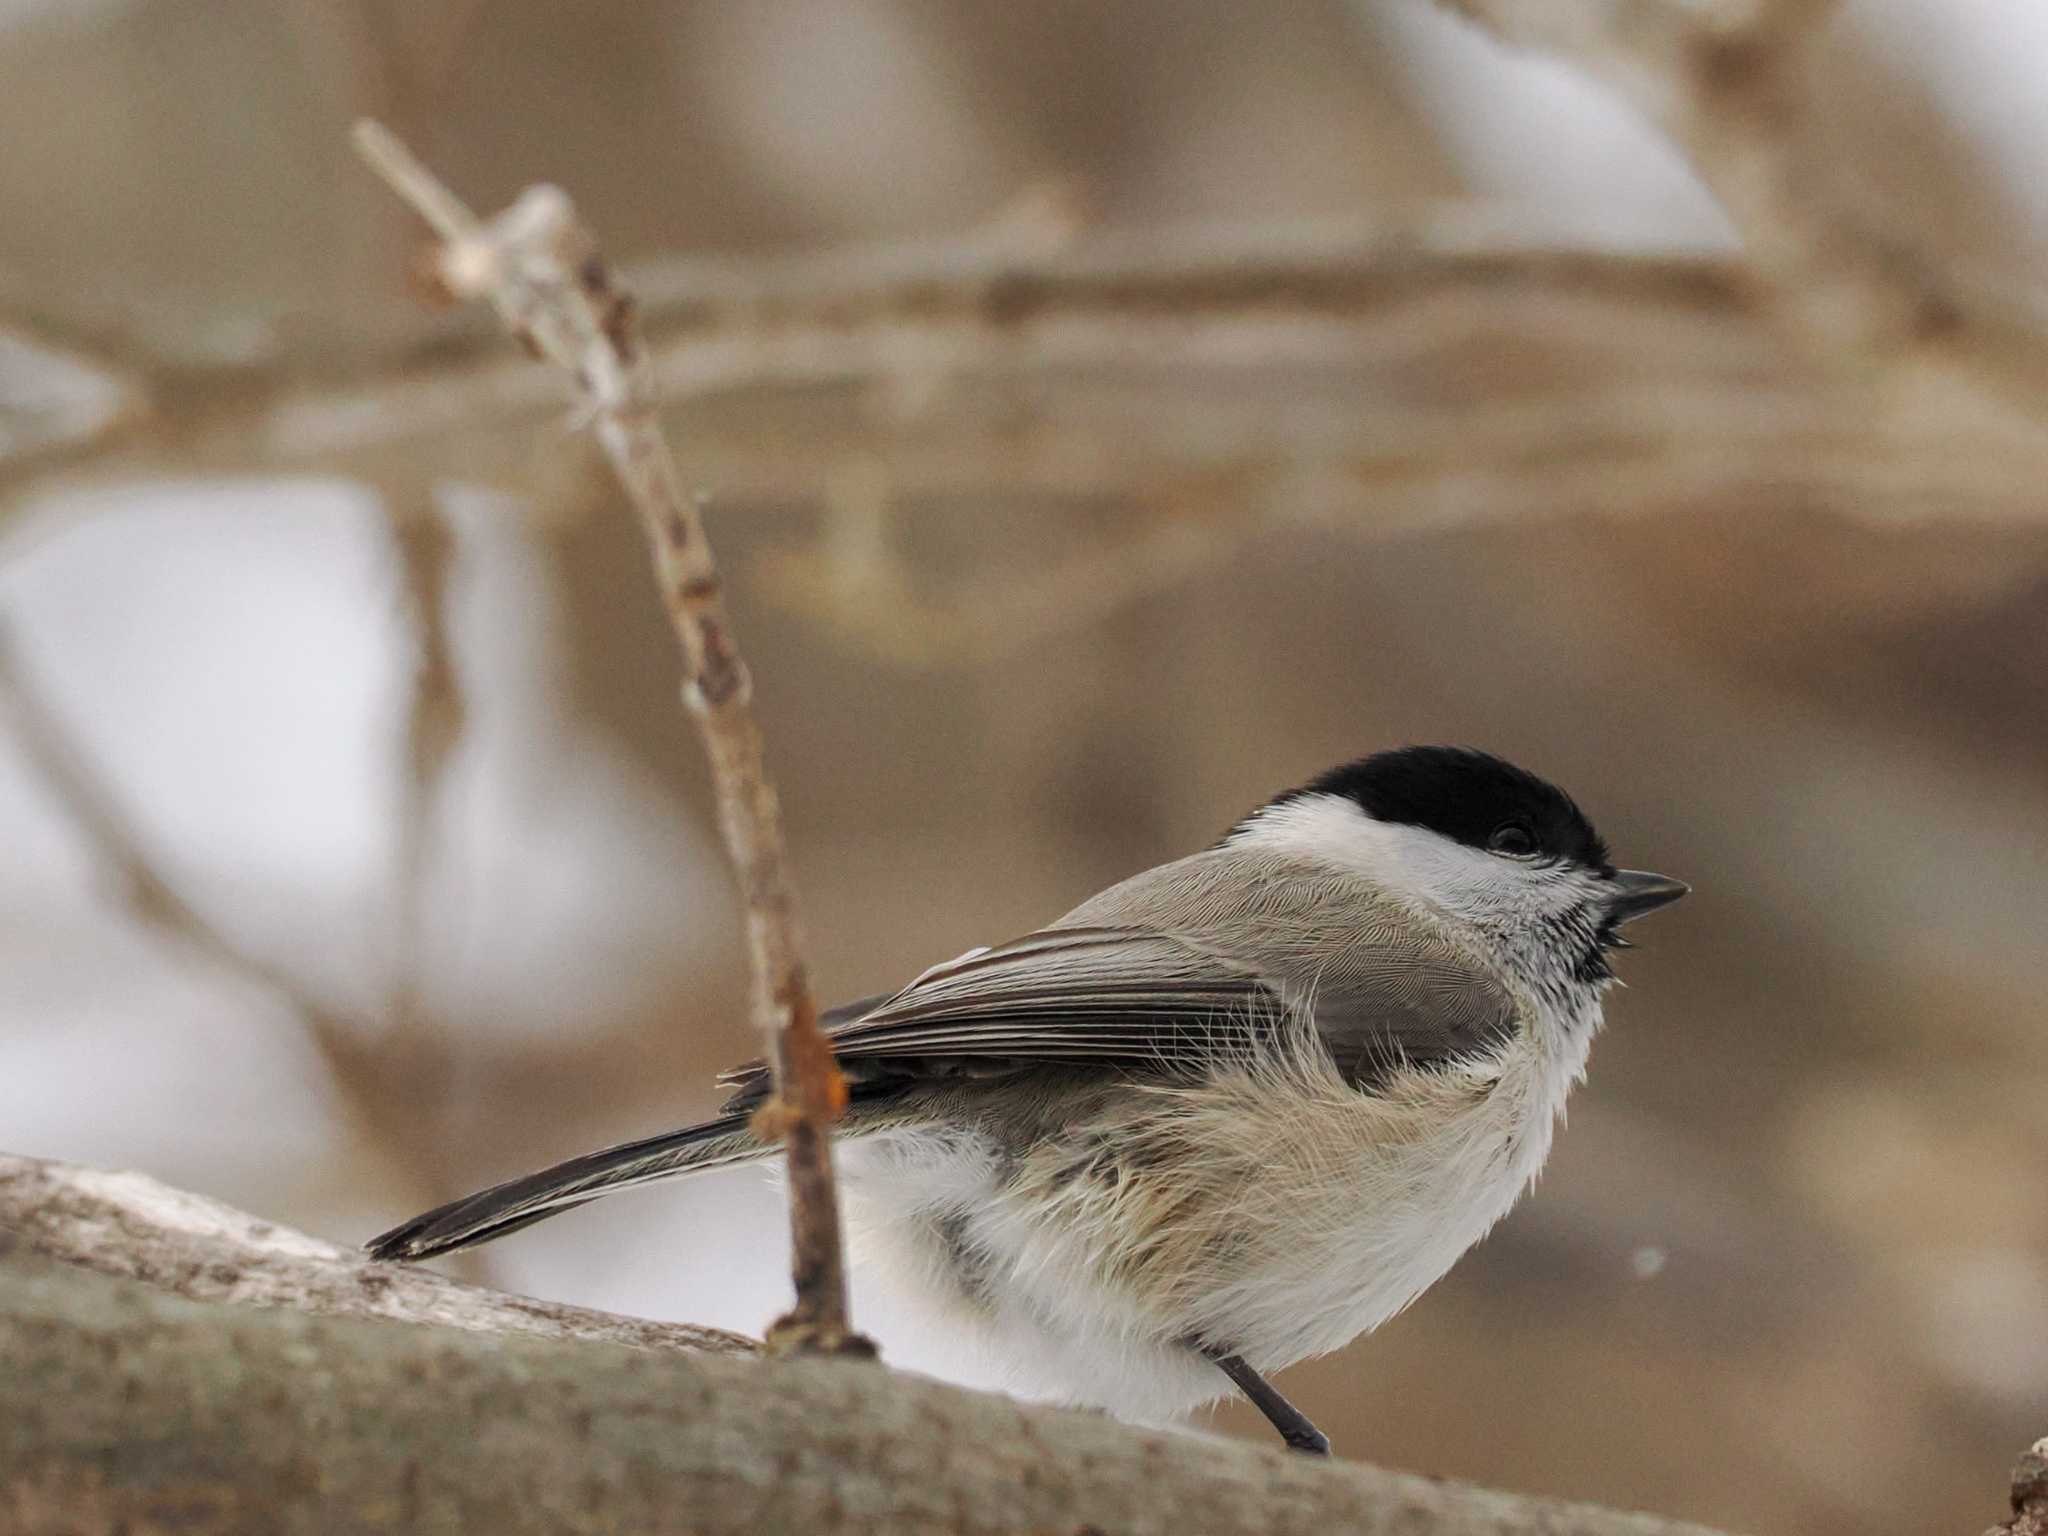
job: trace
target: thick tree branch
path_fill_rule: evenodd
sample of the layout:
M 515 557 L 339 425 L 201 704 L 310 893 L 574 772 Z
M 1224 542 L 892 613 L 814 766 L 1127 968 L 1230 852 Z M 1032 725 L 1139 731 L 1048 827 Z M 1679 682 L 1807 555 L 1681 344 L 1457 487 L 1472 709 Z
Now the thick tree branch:
M 664 600 L 686 662 L 684 698 L 709 754 L 724 839 L 738 878 L 746 912 L 755 1017 L 773 1073 L 774 1097 L 755 1118 L 757 1129 L 786 1143 L 796 1306 L 770 1329 L 770 1344 L 829 1352 L 872 1353 L 872 1346 L 848 1327 L 843 1253 L 828 1130 L 845 1105 L 846 1089 L 821 1031 L 801 950 L 795 894 L 781 830 L 780 811 L 751 704 L 751 681 L 726 615 L 721 580 L 696 504 L 687 496 L 661 430 L 632 300 L 614 288 L 595 242 L 561 189 L 537 185 L 490 222 L 480 222 L 386 130 L 365 120 L 355 136 L 365 159 L 427 222 L 440 240 L 438 275 L 458 298 L 487 298 L 514 336 L 573 376 L 598 437 L 650 543 Z
M 0 1231 L 11 1232 L 36 1253 L 118 1278 L 144 1282 L 190 1299 L 287 1308 L 310 1316 L 385 1319 L 479 1332 L 623 1345 L 633 1348 L 748 1353 L 754 1342 L 720 1330 L 617 1316 L 467 1285 L 421 1268 L 370 1262 L 355 1249 L 344 1249 L 133 1172 L 103 1172 L 64 1163 L 0 1154 Z
M 765 1532 L 1081 1533 L 1276 1536 L 1712 1536 L 1698 1527 L 1338 1463 L 1317 1465 L 1272 1447 L 1132 1428 L 1085 1413 L 1031 1407 L 842 1359 L 746 1360 L 725 1352 L 726 1336 L 612 1319 L 501 1297 L 401 1267 L 377 1265 L 141 1178 L 0 1158 L 0 1527 L 12 1536 L 285 1533 L 633 1531 L 718 1536 Z M 387 1317 L 442 1326 L 392 1328 Z

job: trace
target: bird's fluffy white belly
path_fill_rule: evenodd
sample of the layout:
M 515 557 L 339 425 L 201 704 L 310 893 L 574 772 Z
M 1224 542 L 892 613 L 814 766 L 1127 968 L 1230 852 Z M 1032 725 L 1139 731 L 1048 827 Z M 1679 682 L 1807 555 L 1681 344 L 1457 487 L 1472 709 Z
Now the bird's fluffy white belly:
M 888 1277 L 968 1335 L 1009 1389 L 1023 1396 L 1094 1405 L 1136 1422 L 1168 1420 L 1228 1391 L 1224 1376 L 1183 1342 L 1199 1338 L 1267 1372 L 1339 1347 L 1394 1315 L 1449 1269 L 1509 1208 L 1542 1165 L 1565 1093 L 1584 1063 L 1584 1046 L 1559 1058 L 1531 1049 L 1510 1052 L 1497 1074 L 1405 1073 L 1381 1096 L 1361 1096 L 1313 1063 L 1268 1067 L 1197 1088 L 1136 1090 L 1114 1118 L 1080 1124 L 1058 1142 L 1008 1160 L 972 1131 L 888 1132 L 845 1148 L 846 1185 L 857 1245 Z

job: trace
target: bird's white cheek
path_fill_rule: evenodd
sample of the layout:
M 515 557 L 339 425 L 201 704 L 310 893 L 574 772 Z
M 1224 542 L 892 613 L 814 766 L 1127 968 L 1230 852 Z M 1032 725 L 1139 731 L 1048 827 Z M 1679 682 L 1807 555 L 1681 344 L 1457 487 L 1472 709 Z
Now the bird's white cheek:
M 1263 811 L 1238 837 L 1247 844 L 1293 853 L 1342 868 L 1415 905 L 1464 917 L 1523 909 L 1535 901 L 1526 868 L 1422 828 L 1376 821 L 1347 798 L 1312 794 Z

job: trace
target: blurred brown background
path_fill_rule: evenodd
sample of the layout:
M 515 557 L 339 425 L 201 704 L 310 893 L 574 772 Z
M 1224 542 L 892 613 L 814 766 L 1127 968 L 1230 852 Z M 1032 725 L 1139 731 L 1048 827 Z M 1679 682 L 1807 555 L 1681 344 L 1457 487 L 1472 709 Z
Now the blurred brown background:
M 0 445 L 0 1147 L 146 1171 L 347 1240 L 488 1179 L 702 1113 L 714 1069 L 749 1053 L 733 915 L 666 631 L 634 533 L 549 381 L 471 316 L 426 314 L 406 288 L 416 231 L 345 151 L 350 117 L 384 116 L 481 208 L 544 176 L 567 183 L 647 301 L 680 459 L 706 490 L 784 796 L 822 992 L 883 990 L 943 956 L 1038 924 L 1111 879 L 1204 843 L 1262 797 L 1341 758 L 1400 741 L 1469 741 L 1529 763 L 1581 797 L 1626 862 L 1685 875 L 1697 896 L 1647 929 L 1541 1190 L 1396 1324 L 1283 1382 L 1350 1455 L 1766 1532 L 1974 1531 L 2001 1512 L 2004 1467 L 2048 1422 L 2048 1078 L 2039 995 L 2048 904 L 2048 450 L 2009 359 L 2033 357 L 2048 225 L 2048 14 L 2027 3 L 1858 0 L 1806 46 L 1789 110 L 1746 141 L 1794 168 L 1811 226 L 1759 232 L 1605 87 L 1424 5 L 817 3 L 0 3 Z M 466 1260 L 479 1278 L 566 1298 L 757 1330 L 785 1286 L 780 1204 L 757 1176 L 620 1197 Z M 1821 292 L 1844 230 L 1941 290 L 1943 328 L 1835 324 L 1869 294 Z M 857 1281 L 856 1309 L 897 1362 L 946 1374 L 958 1364 L 880 1289 Z

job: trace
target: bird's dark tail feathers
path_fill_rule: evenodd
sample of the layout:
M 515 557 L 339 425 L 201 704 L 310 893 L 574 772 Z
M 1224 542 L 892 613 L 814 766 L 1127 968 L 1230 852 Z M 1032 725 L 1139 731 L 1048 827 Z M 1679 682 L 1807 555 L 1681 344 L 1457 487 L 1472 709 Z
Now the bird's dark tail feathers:
M 424 1213 L 366 1243 L 371 1258 L 382 1260 L 417 1260 L 487 1242 L 615 1191 L 764 1155 L 772 1149 L 749 1134 L 746 1114 L 737 1113 L 648 1138 L 589 1153 L 468 1196 Z

